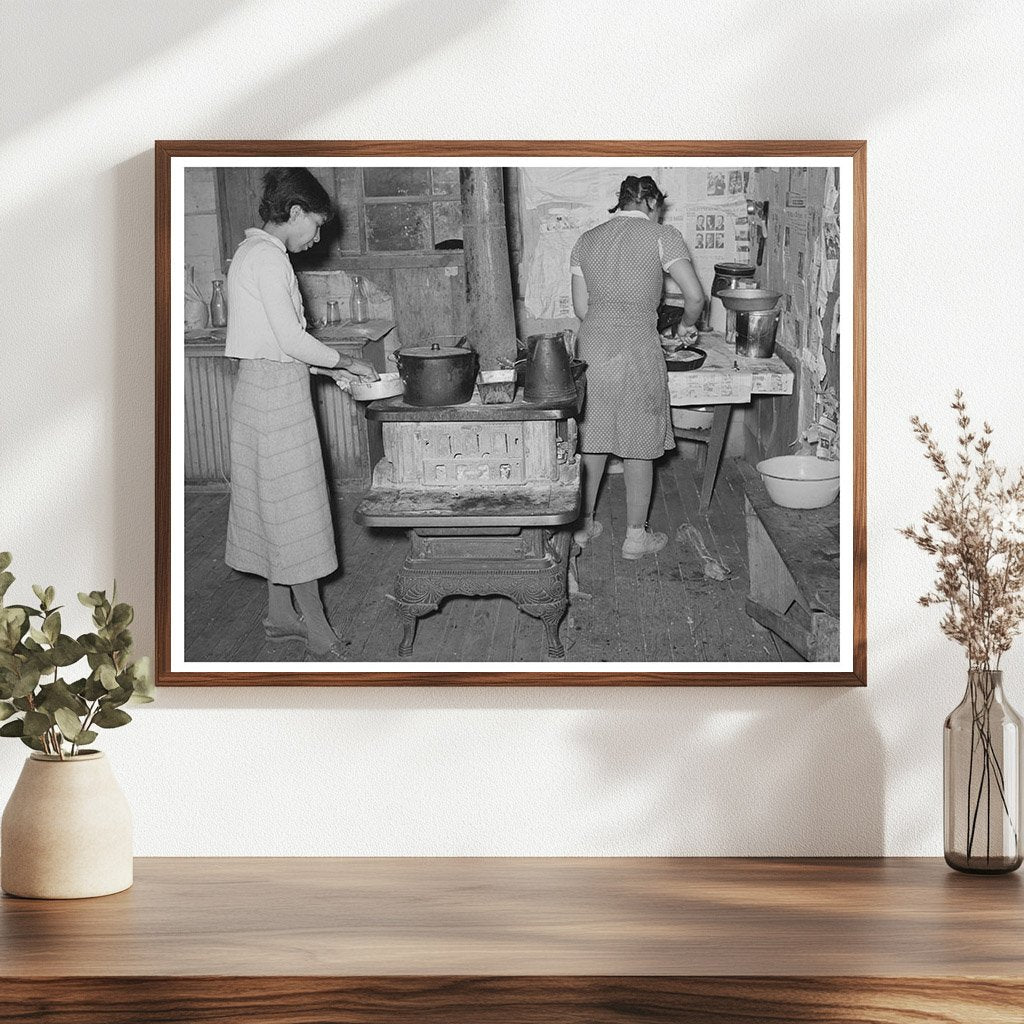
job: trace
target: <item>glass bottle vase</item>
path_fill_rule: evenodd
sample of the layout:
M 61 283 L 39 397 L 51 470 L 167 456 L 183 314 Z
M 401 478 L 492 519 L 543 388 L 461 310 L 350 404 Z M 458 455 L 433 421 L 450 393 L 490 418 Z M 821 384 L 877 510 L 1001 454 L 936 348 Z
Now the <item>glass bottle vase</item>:
M 1004 697 L 1001 671 L 973 669 L 968 672 L 968 683 L 964 698 L 945 720 L 943 734 L 944 768 L 944 852 L 946 861 L 953 869 L 974 873 L 1003 873 L 1016 870 L 1022 864 L 1021 826 L 1021 719 Z

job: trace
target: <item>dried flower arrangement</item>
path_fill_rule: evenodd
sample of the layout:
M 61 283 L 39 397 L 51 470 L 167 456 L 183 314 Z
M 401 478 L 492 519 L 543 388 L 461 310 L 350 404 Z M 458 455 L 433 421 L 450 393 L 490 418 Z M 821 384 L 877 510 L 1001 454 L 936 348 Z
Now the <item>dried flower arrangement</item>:
M 956 412 L 959 435 L 955 457 L 950 460 L 937 445 L 930 426 L 915 416 L 911 420 L 916 436 L 942 480 L 933 507 L 924 514 L 922 527 L 906 526 L 901 532 L 921 549 L 937 557 L 938 576 L 933 589 L 918 599 L 923 606 L 942 605 L 946 610 L 940 624 L 942 631 L 965 648 L 970 670 L 997 671 L 1002 654 L 1009 650 L 1024 621 L 1024 469 L 1008 484 L 1006 468 L 997 465 L 989 455 L 992 428 L 986 421 L 979 436 L 972 428 L 961 390 L 957 390 L 951 408 Z
M 1024 468 L 1014 478 L 990 456 L 992 428 L 986 421 L 980 432 L 974 430 L 959 388 L 952 403 L 959 432 L 954 456 L 948 457 L 934 439 L 931 427 L 915 415 L 911 421 L 916 436 L 941 479 L 933 506 L 923 514 L 923 526 L 907 526 L 900 532 L 937 560 L 938 575 L 932 589 L 918 599 L 922 606 L 940 605 L 945 609 L 940 625 L 944 634 L 964 647 L 968 663 L 968 684 L 963 703 L 945 720 L 944 743 L 947 863 L 961 870 L 987 872 L 1014 870 L 1021 862 L 1018 825 L 1019 719 L 1002 699 L 1000 661 L 1020 632 L 1024 614 Z

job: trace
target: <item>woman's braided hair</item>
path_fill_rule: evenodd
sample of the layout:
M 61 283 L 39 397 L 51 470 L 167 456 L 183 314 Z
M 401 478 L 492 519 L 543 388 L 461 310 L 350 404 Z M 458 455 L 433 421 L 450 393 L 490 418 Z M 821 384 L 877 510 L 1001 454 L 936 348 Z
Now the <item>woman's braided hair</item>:
M 648 175 L 641 177 L 629 175 L 621 183 L 616 206 L 610 209 L 608 213 L 613 213 L 621 209 L 628 204 L 647 204 L 652 208 L 663 204 L 667 198 L 661 191 L 654 179 Z

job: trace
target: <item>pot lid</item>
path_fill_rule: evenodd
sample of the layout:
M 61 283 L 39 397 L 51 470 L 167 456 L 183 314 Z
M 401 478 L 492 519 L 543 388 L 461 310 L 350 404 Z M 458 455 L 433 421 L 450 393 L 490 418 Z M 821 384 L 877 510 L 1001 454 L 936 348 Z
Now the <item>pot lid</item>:
M 720 274 L 724 276 L 753 276 L 755 268 L 752 264 L 744 263 L 730 263 L 716 263 L 714 267 L 716 274 Z
M 435 358 L 468 357 L 473 354 L 472 350 L 464 348 L 451 346 L 441 346 L 436 343 L 426 346 L 421 346 L 399 349 L 398 354 L 404 357 L 410 356 L 420 358 Z

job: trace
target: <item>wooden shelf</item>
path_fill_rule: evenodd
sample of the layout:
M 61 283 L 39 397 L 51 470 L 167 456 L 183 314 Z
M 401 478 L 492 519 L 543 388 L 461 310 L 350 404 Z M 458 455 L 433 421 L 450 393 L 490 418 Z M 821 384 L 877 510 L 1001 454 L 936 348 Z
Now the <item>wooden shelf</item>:
M 936 859 L 196 859 L 138 859 L 133 889 L 96 900 L 52 902 L 4 898 L 0 903 L 0 1019 L 103 1024 L 197 1020 L 254 1024 L 325 1024 L 556 1021 L 560 1024 L 813 1022 L 879 1024 L 906 1021 L 1019 1022 L 1024 1016 L 1024 894 L 1021 876 L 971 876 L 954 873 Z

